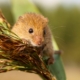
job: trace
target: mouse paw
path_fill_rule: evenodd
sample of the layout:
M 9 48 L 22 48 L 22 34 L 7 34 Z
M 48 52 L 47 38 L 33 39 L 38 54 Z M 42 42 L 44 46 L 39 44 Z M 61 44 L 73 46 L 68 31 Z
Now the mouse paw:
M 28 41 L 27 40 L 22 38 L 23 39 L 21 39 L 24 44 L 28 44 Z
M 48 64 L 53 64 L 54 63 L 54 59 L 53 58 L 49 58 L 48 60 Z
M 54 54 L 59 54 L 60 55 L 64 52 L 61 50 L 57 50 L 59 51 L 54 51 Z

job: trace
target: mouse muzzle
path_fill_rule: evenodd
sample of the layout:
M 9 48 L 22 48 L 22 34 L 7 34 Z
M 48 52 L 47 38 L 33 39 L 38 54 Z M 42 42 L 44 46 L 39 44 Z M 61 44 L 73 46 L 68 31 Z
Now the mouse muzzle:
M 34 41 L 35 45 L 39 47 L 40 46 L 42 46 L 44 40 L 43 39 L 41 36 L 35 36 Z

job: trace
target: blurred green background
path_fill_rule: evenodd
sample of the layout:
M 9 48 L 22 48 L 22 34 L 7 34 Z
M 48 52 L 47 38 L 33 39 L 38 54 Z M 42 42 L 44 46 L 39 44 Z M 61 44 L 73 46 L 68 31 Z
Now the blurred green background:
M 66 0 L 61 0 L 61 3 L 60 0 L 43 0 L 45 1 L 41 0 L 29 0 L 33 3 L 34 3 L 42 14 L 49 19 L 49 25 L 52 31 L 54 37 L 59 47 L 59 49 L 63 51 L 63 52 L 62 56 L 61 54 L 63 62 L 65 65 L 66 66 L 71 66 L 75 65 L 76 66 L 80 66 L 80 48 L 79 50 L 80 46 L 80 8 L 79 4 L 80 6 L 80 1 L 78 0 L 70 0 L 72 1 Z M 12 10 L 12 4 L 11 0 L 0 0 L 0 7 L 3 12 L 5 16 L 12 26 L 13 26 L 13 25 L 15 22 Z M 49 2 L 52 1 L 51 3 Z M 78 80 L 80 79 L 75 79 Z

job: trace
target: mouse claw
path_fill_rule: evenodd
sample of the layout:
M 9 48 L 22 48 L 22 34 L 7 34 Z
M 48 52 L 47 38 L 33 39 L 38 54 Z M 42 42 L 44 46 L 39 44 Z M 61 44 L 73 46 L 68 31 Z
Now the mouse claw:
M 21 39 L 24 44 L 28 44 L 28 41 L 25 39 Z
M 53 58 L 49 58 L 48 60 L 48 64 L 53 64 L 54 63 L 54 59 Z
M 63 54 L 63 51 L 61 50 L 57 50 L 59 51 L 54 51 L 54 54 L 59 54 L 59 55 Z

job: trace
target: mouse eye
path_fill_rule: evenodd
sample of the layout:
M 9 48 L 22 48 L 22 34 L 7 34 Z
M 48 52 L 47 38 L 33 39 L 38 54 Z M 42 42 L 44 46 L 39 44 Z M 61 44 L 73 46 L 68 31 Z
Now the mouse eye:
M 33 29 L 31 27 L 29 30 L 29 33 L 33 33 Z
M 44 29 L 43 34 L 44 36 L 46 34 Z

